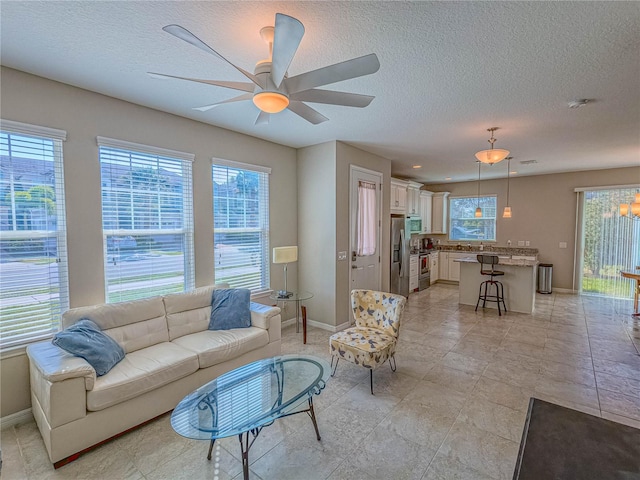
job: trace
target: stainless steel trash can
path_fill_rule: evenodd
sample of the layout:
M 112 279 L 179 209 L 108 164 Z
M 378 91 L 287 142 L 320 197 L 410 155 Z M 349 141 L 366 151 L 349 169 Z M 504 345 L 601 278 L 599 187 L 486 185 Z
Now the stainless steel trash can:
M 537 292 L 543 294 L 552 294 L 552 270 L 553 264 L 544 264 L 540 263 L 538 267 L 538 287 Z

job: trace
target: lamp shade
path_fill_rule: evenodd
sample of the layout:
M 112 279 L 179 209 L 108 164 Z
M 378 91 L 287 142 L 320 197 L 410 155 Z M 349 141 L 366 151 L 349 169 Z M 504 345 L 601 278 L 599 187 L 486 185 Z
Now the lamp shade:
M 254 95 L 253 98 L 253 103 L 262 111 L 269 113 L 278 113 L 285 109 L 289 104 L 289 99 L 283 93 L 263 91 Z
M 499 162 L 503 160 L 508 156 L 510 152 L 504 149 L 489 149 L 487 150 L 483 150 L 476 153 L 475 156 L 480 162 L 492 165 Z
M 283 247 L 277 247 L 273 248 L 273 263 L 278 264 L 296 262 L 297 260 L 298 246 L 285 246 Z
M 504 209 L 503 214 L 503 218 L 511 218 L 512 214 L 511 213 L 511 207 L 509 206 L 505 206 Z
M 629 212 L 629 204 L 620 204 L 619 207 L 619 212 L 620 216 L 628 216 Z
M 481 218 L 482 216 L 482 210 L 479 206 L 475 211 L 475 217 L 477 218 Z

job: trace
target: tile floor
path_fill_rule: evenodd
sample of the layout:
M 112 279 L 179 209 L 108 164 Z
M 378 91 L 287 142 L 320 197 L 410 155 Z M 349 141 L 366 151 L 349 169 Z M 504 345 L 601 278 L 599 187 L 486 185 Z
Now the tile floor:
M 343 479 L 490 480 L 511 479 L 530 396 L 535 397 L 640 428 L 640 319 L 632 320 L 630 302 L 562 294 L 538 295 L 535 315 L 509 314 L 499 318 L 493 309 L 475 313 L 472 307 L 458 306 L 456 286 L 438 285 L 409 297 L 397 352 L 398 371 L 394 373 L 385 365 L 374 373 L 375 396 L 369 394 L 369 378 L 366 370 L 341 362 L 337 373 L 315 402 L 322 442 L 316 441 L 310 420 L 305 414 L 282 419 L 262 431 L 250 452 L 252 480 L 287 479 Z M 208 479 L 222 480 L 243 478 L 236 437 L 217 442 L 212 461 L 206 461 L 207 443 L 181 438 L 172 431 L 167 414 L 156 421 L 92 451 L 71 464 L 53 471 L 37 428 L 33 422 L 2 430 L 3 479 Z M 328 358 L 328 331 L 310 327 L 308 345 L 302 345 L 301 337 L 291 325 L 283 330 L 283 353 L 308 353 Z

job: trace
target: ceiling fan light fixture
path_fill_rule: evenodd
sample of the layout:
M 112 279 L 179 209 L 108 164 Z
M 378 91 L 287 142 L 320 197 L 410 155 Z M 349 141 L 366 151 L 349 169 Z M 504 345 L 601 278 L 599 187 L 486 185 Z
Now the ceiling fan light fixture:
M 289 99 L 283 94 L 276 92 L 263 91 L 254 95 L 253 98 L 253 103 L 262 111 L 268 113 L 279 113 L 288 107 L 289 103 Z
M 499 162 L 503 160 L 508 156 L 510 152 L 504 149 L 494 149 L 494 144 L 496 140 L 493 136 L 493 132 L 500 127 L 493 127 L 486 130 L 491 132 L 491 137 L 488 141 L 491 145 L 490 149 L 480 151 L 475 154 L 475 156 L 479 162 L 485 163 L 491 165 Z

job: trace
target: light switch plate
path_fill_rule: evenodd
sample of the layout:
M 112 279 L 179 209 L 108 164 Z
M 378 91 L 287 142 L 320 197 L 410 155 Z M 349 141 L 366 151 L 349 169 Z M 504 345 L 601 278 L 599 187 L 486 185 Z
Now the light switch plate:
M 525 241 L 525 246 L 529 247 L 530 245 L 530 241 Z
M 338 261 L 345 261 L 347 258 L 347 252 L 345 251 L 339 251 L 338 254 Z
M 518 242 L 518 246 L 525 246 L 525 241 L 519 240 Z
M 567 247 L 567 242 L 559 242 L 559 248 L 564 249 L 568 248 Z

